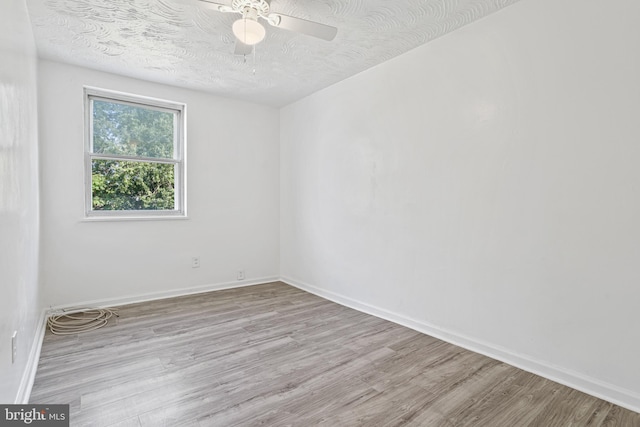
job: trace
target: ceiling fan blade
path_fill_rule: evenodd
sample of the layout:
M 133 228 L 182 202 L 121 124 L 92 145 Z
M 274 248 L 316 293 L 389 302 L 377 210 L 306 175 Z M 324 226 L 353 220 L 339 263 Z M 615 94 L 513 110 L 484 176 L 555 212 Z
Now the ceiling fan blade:
M 234 54 L 237 55 L 247 55 L 252 53 L 253 51 L 253 46 L 244 44 L 238 40 L 236 40 Z
M 303 19 L 275 13 L 270 13 L 267 18 L 267 21 L 273 26 L 295 32 L 319 38 L 325 40 L 330 41 L 334 39 L 337 33 L 337 28 L 332 26 L 327 25 L 316 22 Z

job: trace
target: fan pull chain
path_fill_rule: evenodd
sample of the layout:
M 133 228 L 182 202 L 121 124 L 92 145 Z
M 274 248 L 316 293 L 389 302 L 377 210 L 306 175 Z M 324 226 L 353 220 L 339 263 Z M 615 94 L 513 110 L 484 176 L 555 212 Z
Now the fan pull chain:
M 256 52 L 257 46 L 254 46 L 253 51 L 253 76 L 255 76 L 256 72 Z
M 253 52 L 253 62 L 252 73 L 254 77 L 256 73 L 256 54 L 255 50 L 256 48 L 254 45 Z M 245 54 L 243 54 L 243 63 L 246 64 L 247 64 L 247 55 Z

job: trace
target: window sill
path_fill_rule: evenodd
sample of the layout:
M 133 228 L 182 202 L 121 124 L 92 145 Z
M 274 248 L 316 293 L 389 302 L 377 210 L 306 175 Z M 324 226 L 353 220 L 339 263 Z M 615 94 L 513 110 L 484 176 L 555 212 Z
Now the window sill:
M 132 221 L 153 221 L 176 220 L 188 220 L 189 217 L 181 215 L 159 215 L 155 216 L 97 216 L 85 217 L 80 220 L 80 222 L 109 222 Z

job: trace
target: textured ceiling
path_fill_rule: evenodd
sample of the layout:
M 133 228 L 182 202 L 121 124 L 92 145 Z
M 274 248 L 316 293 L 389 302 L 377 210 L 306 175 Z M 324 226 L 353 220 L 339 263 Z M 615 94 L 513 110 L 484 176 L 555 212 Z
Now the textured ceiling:
M 268 26 L 266 39 L 256 47 L 255 55 L 233 55 L 235 40 L 230 27 L 238 15 L 221 13 L 207 8 L 195 0 L 27 0 L 39 54 L 44 58 L 156 82 L 202 90 L 215 94 L 275 106 L 282 106 L 396 56 L 518 1 L 514 0 L 271 0 L 271 11 L 320 22 L 338 27 L 338 36 L 330 42 Z M 221 3 L 230 4 L 231 0 L 217 0 Z

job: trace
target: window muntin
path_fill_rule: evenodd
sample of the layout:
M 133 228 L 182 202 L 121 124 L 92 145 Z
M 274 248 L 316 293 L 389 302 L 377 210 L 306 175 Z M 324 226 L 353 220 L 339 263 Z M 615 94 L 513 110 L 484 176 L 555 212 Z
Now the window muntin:
M 85 161 L 86 211 L 87 217 L 118 217 L 185 216 L 185 189 L 184 130 L 185 106 L 181 104 L 85 87 L 87 137 Z

